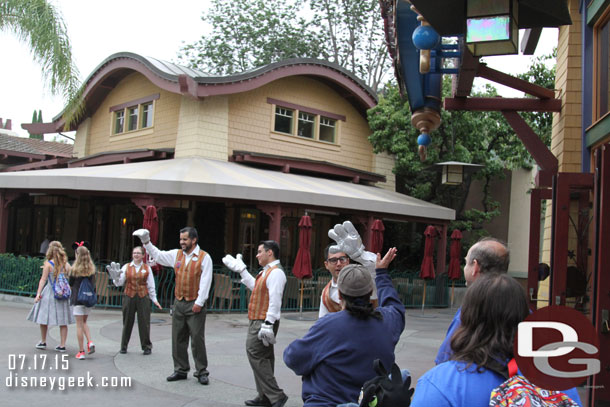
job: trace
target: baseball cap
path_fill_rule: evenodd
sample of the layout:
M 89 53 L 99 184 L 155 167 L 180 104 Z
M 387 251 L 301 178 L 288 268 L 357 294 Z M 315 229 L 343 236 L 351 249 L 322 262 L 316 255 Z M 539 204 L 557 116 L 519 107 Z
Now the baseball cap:
M 353 264 L 345 267 L 341 270 L 337 282 L 339 291 L 343 294 L 354 297 L 364 296 L 372 292 L 374 288 L 373 280 L 369 271 L 364 266 L 357 264 Z

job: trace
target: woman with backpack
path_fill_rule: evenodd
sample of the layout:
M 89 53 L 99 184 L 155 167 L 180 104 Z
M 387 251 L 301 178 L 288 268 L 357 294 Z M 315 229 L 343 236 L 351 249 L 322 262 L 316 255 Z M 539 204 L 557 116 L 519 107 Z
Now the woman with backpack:
M 67 284 L 65 276 L 70 267 L 67 261 L 67 256 L 61 243 L 57 241 L 51 241 L 46 253 L 42 275 L 40 279 L 34 305 L 27 318 L 27 319 L 40 325 L 41 337 L 40 341 L 36 346 L 37 349 L 44 350 L 47 346 L 46 342 L 49 325 L 60 327 L 60 344 L 54 349 L 59 352 L 66 352 L 65 346 L 68 332 L 68 325 L 74 323 L 74 318 L 67 298 L 61 299 L 56 298 L 56 292 L 61 292 L 63 288 L 66 295 L 67 287 L 61 287 L 62 283 Z
M 491 272 L 480 275 L 467 290 L 461 309 L 461 325 L 453 335 L 450 342 L 453 353 L 450 360 L 442 363 L 427 372 L 418 380 L 411 407 L 433 406 L 438 407 L 489 407 L 491 392 L 506 381 L 507 363 L 514 358 L 513 345 L 518 326 L 530 313 L 525 290 L 515 279 L 504 273 Z M 582 405 L 576 389 L 563 391 L 578 405 Z
M 91 308 L 81 304 L 77 300 L 78 294 L 82 283 L 86 280 L 91 287 L 95 288 L 95 267 L 91 259 L 89 249 L 84 245 L 77 245 L 75 252 L 76 259 L 70 271 L 70 284 L 72 291 L 70 303 L 73 307 L 73 314 L 76 319 L 77 331 L 77 339 L 79 347 L 79 352 L 75 355 L 76 359 L 82 360 L 86 359 L 84 346 L 83 335 L 87 340 L 87 353 L 91 354 L 95 352 L 95 346 L 91 338 L 90 330 L 88 326 L 87 321 Z

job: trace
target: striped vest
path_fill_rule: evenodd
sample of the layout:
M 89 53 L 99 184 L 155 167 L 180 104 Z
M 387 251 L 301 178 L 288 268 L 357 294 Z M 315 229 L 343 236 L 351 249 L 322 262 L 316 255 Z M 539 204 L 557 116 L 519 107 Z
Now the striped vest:
M 327 310 L 331 313 L 338 312 L 342 310 L 341 304 L 339 304 L 333 301 L 330 296 L 330 290 L 332 282 L 332 279 L 324 288 L 322 294 L 322 301 Z
M 248 316 L 249 320 L 265 320 L 267 311 L 269 306 L 269 293 L 266 284 L 267 279 L 273 270 L 279 267 L 276 265 L 269 268 L 266 272 L 262 272 L 257 275 L 255 285 L 250 297 L 248 308 Z
M 178 250 L 176 261 L 174 266 L 175 274 L 175 298 L 179 300 L 193 301 L 197 299 L 200 284 L 201 272 L 201 265 L 206 254 L 203 250 L 199 251 L 197 260 L 194 262 L 192 256 L 191 261 L 185 264 L 185 256 L 182 250 Z
M 137 293 L 137 297 L 144 297 L 148 294 L 147 279 L 150 272 L 150 267 L 146 264 L 142 264 L 140 273 L 136 271 L 136 267 L 130 263 L 127 267 L 125 274 L 126 279 L 125 284 L 125 293 L 129 298 L 134 298 Z

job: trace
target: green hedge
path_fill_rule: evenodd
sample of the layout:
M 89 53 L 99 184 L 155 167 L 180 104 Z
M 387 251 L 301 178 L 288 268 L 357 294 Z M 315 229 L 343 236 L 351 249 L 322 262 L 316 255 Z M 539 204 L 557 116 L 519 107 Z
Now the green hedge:
M 24 295 L 35 295 L 37 291 L 39 281 L 42 274 L 42 268 L 44 261 L 42 258 L 18 256 L 6 253 L 0 255 L 0 292 Z

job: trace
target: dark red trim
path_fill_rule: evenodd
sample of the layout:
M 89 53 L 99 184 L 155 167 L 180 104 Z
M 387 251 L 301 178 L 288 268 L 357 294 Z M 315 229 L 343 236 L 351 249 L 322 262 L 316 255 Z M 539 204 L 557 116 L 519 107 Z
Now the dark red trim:
M 127 163 L 135 161 L 150 159 L 164 159 L 174 155 L 165 151 L 149 150 L 144 151 L 132 152 L 122 152 L 112 153 L 88 157 L 79 160 L 73 161 L 68 164 L 69 168 L 112 164 L 123 163 Z
M 459 71 L 457 75 L 457 80 L 454 84 L 453 95 L 459 97 L 465 97 L 470 95 L 472 89 L 474 78 L 476 77 L 478 69 L 480 65 L 478 57 L 474 57 L 470 51 L 466 46 L 462 46 L 462 57 L 460 60 L 460 64 Z
M 118 105 L 112 106 L 109 108 L 109 112 L 113 112 L 121 110 L 123 110 L 128 107 L 137 106 L 137 105 L 146 103 L 159 99 L 160 95 L 161 94 L 158 93 L 151 95 L 137 99 L 124 103 Z
M 296 158 L 276 156 L 240 151 L 234 151 L 233 155 L 229 158 L 230 161 L 265 165 L 274 167 L 284 172 L 290 172 L 296 169 L 297 170 L 320 175 L 327 175 L 349 179 L 355 183 L 359 183 L 363 181 L 372 182 L 386 182 L 386 177 L 382 175 L 340 166 L 326 162 L 300 159 Z
M 445 98 L 444 103 L 445 110 L 491 111 L 523 111 L 546 112 L 561 112 L 561 100 L 557 99 L 542 99 L 520 98 L 504 98 L 500 97 L 494 98 L 473 98 Z
M 556 173 L 558 169 L 558 160 L 519 114 L 513 111 L 502 111 L 502 113 L 535 161 L 542 169 L 552 173 Z
M 272 98 L 267 98 L 267 103 L 276 105 L 282 107 L 290 108 L 290 109 L 302 111 L 316 115 L 321 115 L 333 119 L 337 120 L 346 121 L 346 117 L 343 115 L 336 114 L 313 108 L 311 108 L 296 104 L 276 99 Z
M 38 154 L 22 152 L 11 150 L 0 149 L 0 156 L 4 156 L 4 158 L 13 157 L 17 157 L 29 159 L 31 161 L 36 160 L 40 161 L 45 159 L 46 155 L 42 154 Z
M 538 285 L 539 281 L 538 276 L 538 269 L 540 261 L 540 235 L 541 213 L 541 201 L 544 199 L 552 199 L 552 190 L 547 188 L 543 189 L 535 188 L 531 190 L 530 201 L 530 224 L 528 252 L 528 275 L 527 279 L 528 289 L 528 300 L 531 309 L 537 309 Z
M 31 134 L 43 134 L 56 133 L 60 132 L 64 130 L 65 121 L 62 118 L 57 121 L 45 123 L 22 123 L 21 126 L 24 130 L 28 131 Z
M 489 80 L 529 94 L 535 97 L 543 99 L 553 99 L 555 96 L 554 91 L 512 76 L 488 67 L 484 64 L 480 64 L 478 70 L 478 76 Z
M 54 159 L 39 161 L 32 163 L 11 166 L 4 169 L 3 172 L 10 172 L 41 169 L 58 168 L 65 167 L 70 158 L 56 158 Z

